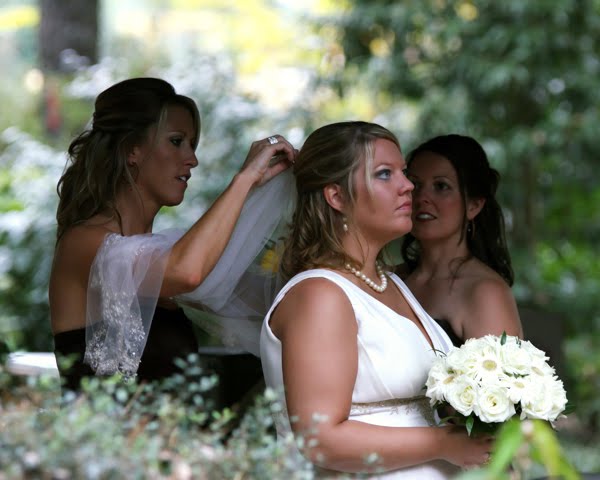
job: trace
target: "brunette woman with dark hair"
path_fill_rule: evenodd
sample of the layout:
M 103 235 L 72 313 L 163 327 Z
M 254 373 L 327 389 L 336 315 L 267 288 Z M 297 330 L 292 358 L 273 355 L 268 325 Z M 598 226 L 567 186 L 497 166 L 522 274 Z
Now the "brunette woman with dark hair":
M 456 134 L 437 136 L 425 142 L 407 155 L 408 176 L 415 186 L 413 193 L 413 229 L 404 237 L 401 250 L 404 263 L 399 269 L 406 283 L 430 315 L 442 325 L 456 345 L 460 345 L 468 338 L 492 334 L 523 335 L 515 300 L 510 288 L 514 279 L 509 252 L 506 243 L 502 210 L 495 197 L 500 177 L 498 172 L 490 166 L 486 153 L 480 144 L 473 138 Z

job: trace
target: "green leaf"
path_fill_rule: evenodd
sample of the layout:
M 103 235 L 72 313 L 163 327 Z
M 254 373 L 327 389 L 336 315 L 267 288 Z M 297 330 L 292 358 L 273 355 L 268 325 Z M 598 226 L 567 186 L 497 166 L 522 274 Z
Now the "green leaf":
M 497 437 L 489 466 L 490 471 L 498 474 L 506 469 L 511 463 L 517 451 L 524 440 L 521 428 L 521 421 L 514 419 L 505 423 L 501 428 Z
M 534 451 L 532 457 L 537 457 L 546 469 L 550 476 L 568 479 L 575 479 L 580 478 L 575 470 L 565 458 L 563 454 L 556 434 L 548 422 L 537 420 L 533 421 L 534 427 L 531 441 Z
M 470 437 L 473 428 L 475 419 L 474 418 L 473 416 L 468 416 L 470 417 L 467 417 L 465 424 L 467 431 L 467 432 Z
M 576 404 L 568 402 L 565 408 L 562 413 L 564 415 L 568 415 L 572 413 L 576 410 Z
M 506 343 L 507 337 L 506 331 L 503 331 L 500 341 L 501 345 L 504 345 Z

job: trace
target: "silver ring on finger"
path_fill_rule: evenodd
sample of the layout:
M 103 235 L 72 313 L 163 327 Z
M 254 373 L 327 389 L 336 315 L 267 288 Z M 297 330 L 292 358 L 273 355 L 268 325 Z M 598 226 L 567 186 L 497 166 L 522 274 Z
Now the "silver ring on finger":
M 278 140 L 276 136 L 271 136 L 267 138 L 267 139 L 271 145 L 279 143 L 278 142 Z

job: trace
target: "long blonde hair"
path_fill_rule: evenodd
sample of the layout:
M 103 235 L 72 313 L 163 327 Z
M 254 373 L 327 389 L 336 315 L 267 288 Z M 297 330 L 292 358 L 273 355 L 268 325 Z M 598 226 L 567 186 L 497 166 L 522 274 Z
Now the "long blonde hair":
M 341 213 L 331 207 L 326 200 L 323 191 L 327 185 L 338 184 L 351 203 L 354 203 L 354 175 L 363 161 L 366 165 L 365 175 L 366 183 L 370 185 L 369 173 L 373 159 L 373 143 L 378 139 L 390 140 L 400 148 L 399 142 L 393 133 L 378 124 L 359 121 L 335 123 L 321 127 L 309 135 L 299 153 L 294 166 L 298 196 L 297 203 L 288 235 L 285 240 L 280 268 L 283 275 L 288 278 L 302 271 L 318 267 L 340 268 L 346 263 L 360 263 L 360 261 L 349 256 L 344 250 L 342 243 L 344 217 Z
M 127 156 L 133 147 L 147 141 L 151 127 L 160 125 L 164 120 L 167 108 L 173 105 L 181 105 L 189 110 L 193 118 L 196 133 L 194 148 L 198 144 L 200 129 L 200 118 L 197 106 L 191 98 L 177 94 L 172 86 L 164 80 L 153 78 L 134 78 L 117 83 L 99 94 L 96 100 L 92 128 L 83 132 L 73 140 L 68 149 L 70 164 L 58 182 L 57 188 L 59 203 L 56 216 L 57 220 L 57 242 L 68 228 L 82 223 L 99 213 L 104 213 L 116 219 L 121 226 L 121 219 L 115 204 L 117 192 L 127 184 L 135 188 L 135 183 L 127 165 Z

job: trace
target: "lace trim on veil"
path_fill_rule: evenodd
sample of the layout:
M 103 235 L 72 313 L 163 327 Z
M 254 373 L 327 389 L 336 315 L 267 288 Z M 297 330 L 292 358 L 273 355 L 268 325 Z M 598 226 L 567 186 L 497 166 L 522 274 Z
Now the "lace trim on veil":
M 99 249 L 90 272 L 87 297 L 86 328 L 86 350 L 84 359 L 98 375 L 109 375 L 119 372 L 129 376 L 137 372 L 158 298 L 169 252 L 176 239 L 172 236 L 158 235 L 138 235 L 127 237 L 109 233 Z

